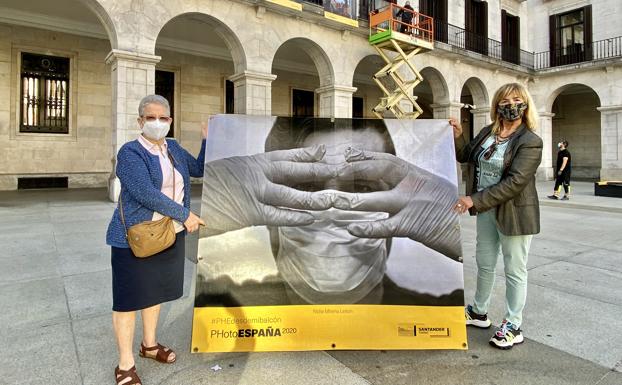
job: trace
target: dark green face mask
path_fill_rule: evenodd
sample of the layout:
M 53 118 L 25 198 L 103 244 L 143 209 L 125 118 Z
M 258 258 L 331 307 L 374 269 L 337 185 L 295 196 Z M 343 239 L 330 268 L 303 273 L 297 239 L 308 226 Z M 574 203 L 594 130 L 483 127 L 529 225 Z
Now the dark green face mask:
M 503 120 L 510 121 L 514 121 L 522 117 L 523 113 L 527 108 L 527 103 L 518 103 L 516 104 L 509 104 L 497 107 L 497 113 L 501 116 Z

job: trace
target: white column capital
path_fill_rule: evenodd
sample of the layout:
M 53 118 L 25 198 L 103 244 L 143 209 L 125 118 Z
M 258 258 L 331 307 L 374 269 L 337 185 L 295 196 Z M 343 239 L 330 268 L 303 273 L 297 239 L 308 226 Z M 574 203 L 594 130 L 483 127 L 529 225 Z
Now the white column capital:
M 609 105 L 607 106 L 603 106 L 595 108 L 599 111 L 599 112 L 607 114 L 618 113 L 622 112 L 622 105 Z
M 232 81 L 234 85 L 234 113 L 239 114 L 269 116 L 271 115 L 272 101 L 272 82 L 278 77 L 270 73 L 257 72 L 245 70 L 229 77 L 228 80 Z
M 444 103 L 434 103 L 429 106 L 433 109 L 433 115 L 435 119 L 447 119 L 451 117 L 460 117 L 461 113 L 461 109 L 464 105 L 462 103 L 454 102 L 448 102 Z
M 118 60 L 124 60 L 155 65 L 161 61 L 161 56 L 147 54 L 116 49 L 112 49 L 105 59 L 106 64 L 111 64 Z
M 434 109 L 437 108 L 461 108 L 463 107 L 463 103 L 453 102 L 450 102 L 446 103 L 434 103 L 429 106 Z
M 339 85 L 328 85 L 315 89 L 315 93 L 319 94 L 323 94 L 331 92 L 337 93 L 339 92 L 348 94 L 352 94 L 357 91 L 357 88 L 355 87 Z
M 470 112 L 472 115 L 476 115 L 489 114 L 491 110 L 490 107 L 482 107 L 480 108 L 475 108 L 470 110 Z
M 342 118 L 352 118 L 352 98 L 357 89 L 356 87 L 341 85 L 332 84 L 315 89 L 315 93 L 319 96 L 319 117 Z
M 270 82 L 274 81 L 278 76 L 270 73 L 263 73 L 251 71 L 244 71 L 230 76 L 227 79 L 235 83 L 242 81 L 249 81 Z
M 557 114 L 550 112 L 538 112 L 538 116 L 541 118 L 547 118 L 551 119 Z

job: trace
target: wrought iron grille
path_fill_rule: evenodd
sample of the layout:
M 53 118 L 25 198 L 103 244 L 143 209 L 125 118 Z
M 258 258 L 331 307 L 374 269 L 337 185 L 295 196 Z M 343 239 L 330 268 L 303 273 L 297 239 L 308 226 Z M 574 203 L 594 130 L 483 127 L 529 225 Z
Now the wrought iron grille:
M 596 41 L 590 44 L 581 44 L 551 51 L 541 52 L 535 54 L 535 69 L 543 69 L 557 66 L 566 65 L 590 61 L 602 60 L 622 57 L 622 36 L 620 36 Z
M 20 132 L 59 133 L 68 133 L 69 93 L 69 82 L 70 62 L 69 58 L 27 53 L 22 53 L 21 58 L 21 113 Z

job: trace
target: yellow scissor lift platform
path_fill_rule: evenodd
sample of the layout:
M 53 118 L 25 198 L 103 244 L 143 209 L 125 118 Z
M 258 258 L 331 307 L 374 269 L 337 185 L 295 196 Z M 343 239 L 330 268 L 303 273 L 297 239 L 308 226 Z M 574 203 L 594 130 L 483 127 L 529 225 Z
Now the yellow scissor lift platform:
M 424 79 L 411 61 L 415 55 L 434 49 L 433 19 L 429 17 L 394 4 L 390 4 L 378 12 L 370 14 L 370 32 L 369 41 L 386 63 L 372 78 L 382 90 L 384 95 L 372 111 L 378 118 L 383 118 L 385 113 L 391 111 L 396 118 L 403 119 L 416 119 L 423 111 L 417 103 L 412 91 Z M 407 24 L 395 18 L 400 9 L 402 13 L 411 13 L 413 22 Z M 404 66 L 412 72 L 414 76 L 413 80 L 406 81 L 397 71 Z M 413 112 L 405 111 L 400 104 L 405 99 L 413 105 Z

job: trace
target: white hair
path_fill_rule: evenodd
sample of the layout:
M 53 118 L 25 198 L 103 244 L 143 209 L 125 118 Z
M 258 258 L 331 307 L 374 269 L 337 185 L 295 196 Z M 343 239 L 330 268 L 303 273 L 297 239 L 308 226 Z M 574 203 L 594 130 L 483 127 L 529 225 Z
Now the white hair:
M 154 94 L 152 95 L 148 95 L 142 98 L 139 104 L 138 111 L 140 117 L 143 117 L 145 107 L 150 104 L 157 104 L 165 107 L 166 111 L 170 116 L 170 104 L 165 97 L 158 95 Z

